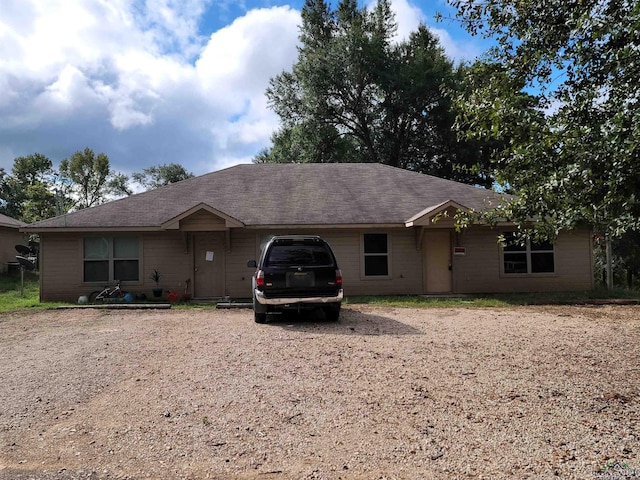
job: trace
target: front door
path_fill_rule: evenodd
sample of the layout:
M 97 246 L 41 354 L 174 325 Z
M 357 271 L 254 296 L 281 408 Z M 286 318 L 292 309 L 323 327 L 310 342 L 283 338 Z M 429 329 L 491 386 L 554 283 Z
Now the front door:
M 214 297 L 224 297 L 224 233 L 220 232 L 194 233 L 194 246 L 193 250 L 194 254 L 194 296 L 199 298 Z
M 450 293 L 452 289 L 451 248 L 451 236 L 449 231 L 445 230 L 432 230 L 424 232 L 423 242 L 425 281 L 425 289 L 426 293 Z

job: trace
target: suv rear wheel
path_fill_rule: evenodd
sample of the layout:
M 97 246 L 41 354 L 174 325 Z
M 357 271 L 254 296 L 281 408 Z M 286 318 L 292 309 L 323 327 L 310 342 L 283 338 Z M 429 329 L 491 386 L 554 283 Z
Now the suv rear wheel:
M 329 321 L 333 321 L 334 322 L 339 320 L 340 309 L 340 305 L 336 306 L 338 307 L 328 307 L 324 309 L 326 319 Z
M 256 323 L 262 324 L 266 323 L 266 318 L 267 314 L 259 305 L 257 301 L 254 296 L 253 301 L 254 319 Z

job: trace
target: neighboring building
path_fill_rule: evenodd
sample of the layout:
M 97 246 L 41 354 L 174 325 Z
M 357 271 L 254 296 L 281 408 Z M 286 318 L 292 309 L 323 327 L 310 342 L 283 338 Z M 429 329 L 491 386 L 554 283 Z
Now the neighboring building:
M 27 224 L 2 214 L 0 214 L 0 273 L 6 273 L 10 266 L 16 265 L 16 256 L 20 254 L 15 250 L 15 245 L 27 245 L 28 243 L 25 238 L 25 234 L 20 232 L 20 228 Z
M 559 290 L 587 290 L 593 287 L 591 234 L 586 230 L 562 233 L 554 245 L 530 245 L 523 249 L 500 249 L 496 237 L 513 229 L 509 224 L 497 229 L 477 225 L 456 234 L 451 216 L 459 209 L 488 209 L 502 200 L 500 193 L 379 164 L 257 164 L 232 167 L 98 206 L 28 225 L 23 231 L 40 234 L 41 300 L 73 300 L 119 278 L 128 291 L 149 293 L 155 285 L 149 276 L 158 269 L 162 288 L 182 293 L 187 278 L 194 297 L 220 297 L 249 298 L 252 272 L 246 261 L 258 258 L 261 243 L 272 234 L 319 234 L 332 245 L 342 270 L 346 295 L 519 292 Z

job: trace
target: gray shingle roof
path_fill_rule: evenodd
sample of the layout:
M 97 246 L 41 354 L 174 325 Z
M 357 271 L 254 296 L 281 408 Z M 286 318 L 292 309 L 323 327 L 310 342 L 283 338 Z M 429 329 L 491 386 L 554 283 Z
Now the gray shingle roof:
M 0 226 L 5 227 L 11 228 L 15 228 L 17 229 L 27 224 L 11 217 L 7 216 L 3 214 L 0 214 Z
M 249 226 L 272 225 L 340 225 L 367 224 L 401 224 L 425 209 L 451 200 L 475 210 L 489 208 L 488 201 L 497 202 L 502 197 L 495 192 L 452 181 L 379 164 L 335 164 L 270 164 L 240 165 L 182 181 L 147 192 L 116 200 L 106 204 L 28 225 L 30 230 L 45 230 L 49 228 L 105 228 L 120 227 L 130 228 L 157 227 L 199 204 L 203 203 Z

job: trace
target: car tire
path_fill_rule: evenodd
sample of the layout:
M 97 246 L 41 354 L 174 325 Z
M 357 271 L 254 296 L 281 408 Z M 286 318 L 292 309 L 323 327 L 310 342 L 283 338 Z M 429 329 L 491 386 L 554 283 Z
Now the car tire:
M 335 322 L 339 320 L 340 308 L 340 306 L 336 307 L 338 308 L 333 307 L 327 308 L 325 310 L 325 316 L 328 321 L 330 321 Z
M 253 305 L 254 317 L 255 323 L 263 324 L 266 323 L 266 315 L 267 317 L 266 309 L 264 309 L 264 307 L 259 304 L 254 295 L 253 301 Z

